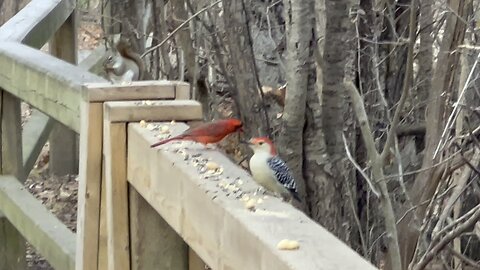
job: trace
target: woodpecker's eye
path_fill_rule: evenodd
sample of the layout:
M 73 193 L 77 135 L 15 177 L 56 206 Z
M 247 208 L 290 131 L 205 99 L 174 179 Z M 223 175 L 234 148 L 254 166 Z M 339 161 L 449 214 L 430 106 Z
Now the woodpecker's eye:
M 259 142 L 259 145 L 263 145 L 265 143 L 263 142 Z

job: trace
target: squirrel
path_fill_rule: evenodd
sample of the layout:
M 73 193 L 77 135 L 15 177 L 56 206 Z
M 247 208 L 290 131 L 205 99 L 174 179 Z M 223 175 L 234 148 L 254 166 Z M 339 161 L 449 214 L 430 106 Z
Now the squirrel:
M 286 84 L 274 89 L 274 88 L 267 86 L 263 86 L 262 89 L 265 100 L 266 99 L 270 98 L 274 100 L 279 106 L 283 108 L 285 105 L 285 99 L 287 84 Z
M 115 46 L 110 53 L 108 53 L 105 60 L 103 64 L 104 69 L 107 74 L 107 78 L 113 83 L 128 83 L 133 81 L 142 80 L 144 76 L 145 70 L 145 65 L 139 54 L 133 51 L 131 45 L 126 38 L 120 38 L 117 42 Z

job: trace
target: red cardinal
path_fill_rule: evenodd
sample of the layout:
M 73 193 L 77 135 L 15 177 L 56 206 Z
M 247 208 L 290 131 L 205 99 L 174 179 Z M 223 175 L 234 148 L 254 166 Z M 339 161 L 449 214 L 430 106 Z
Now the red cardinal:
M 192 128 L 177 136 L 167 139 L 161 141 L 151 145 L 152 148 L 175 140 L 187 140 L 201 143 L 206 145 L 207 144 L 216 143 L 220 141 L 225 137 L 230 134 L 237 131 L 242 131 L 242 123 L 239 119 L 229 118 L 227 119 L 218 120 L 211 122 L 202 124 L 194 128 Z

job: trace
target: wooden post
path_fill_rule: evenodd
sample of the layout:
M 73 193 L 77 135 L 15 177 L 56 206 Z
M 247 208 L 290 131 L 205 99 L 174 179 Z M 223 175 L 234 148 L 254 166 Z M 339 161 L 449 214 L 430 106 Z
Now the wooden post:
M 128 217 L 128 184 L 126 176 L 126 123 L 112 123 L 105 117 L 104 124 L 104 140 L 105 172 L 106 206 L 107 232 L 107 238 L 108 270 L 130 270 L 130 264 L 129 230 Z M 105 111 L 103 115 L 107 116 Z
M 108 238 L 107 232 L 106 201 L 105 168 L 105 157 L 106 156 L 102 155 L 102 165 L 103 163 L 102 169 L 101 192 L 100 208 L 99 227 L 99 231 L 98 235 L 99 239 L 98 248 L 98 269 L 107 269 L 108 265 L 108 255 L 107 244 Z
M 81 103 L 81 121 L 80 144 L 79 184 L 78 195 L 77 242 L 76 270 L 96 270 L 98 261 L 100 204 L 102 175 L 102 143 L 103 125 L 102 121 L 103 117 L 103 103 L 90 103 L 85 101 Z
M 20 100 L 5 91 L 1 90 L 0 94 L 1 118 L 1 173 L 14 175 L 22 180 L 23 170 L 21 120 L 21 115 Z M 25 250 L 26 241 L 23 237 L 9 221 L 5 218 L 0 218 L 0 269 L 19 270 L 26 269 Z
M 152 269 L 163 270 L 175 269 L 182 270 L 188 270 L 188 247 L 183 240 L 156 211 L 144 199 L 131 185 L 129 189 L 130 219 L 131 255 L 131 270 L 148 270 Z
M 206 264 L 204 262 L 193 249 L 189 248 L 189 270 L 203 270 L 207 269 L 205 268 Z
M 78 153 L 77 134 L 73 131 L 60 123 L 56 122 L 49 138 L 50 146 L 50 155 L 49 168 L 50 172 L 56 175 L 77 174 L 78 172 Z M 75 10 L 55 34 L 50 42 L 50 53 L 55 56 L 61 59 L 74 64 L 77 64 L 77 50 L 76 27 L 76 13 Z

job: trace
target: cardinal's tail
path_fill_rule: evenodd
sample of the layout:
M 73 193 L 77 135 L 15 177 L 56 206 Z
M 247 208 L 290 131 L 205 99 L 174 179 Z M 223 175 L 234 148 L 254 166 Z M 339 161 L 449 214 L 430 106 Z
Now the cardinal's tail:
M 153 148 L 157 146 L 162 145 L 175 140 L 179 140 L 183 139 L 183 136 L 178 136 L 174 137 L 160 141 L 151 145 L 151 148 Z

